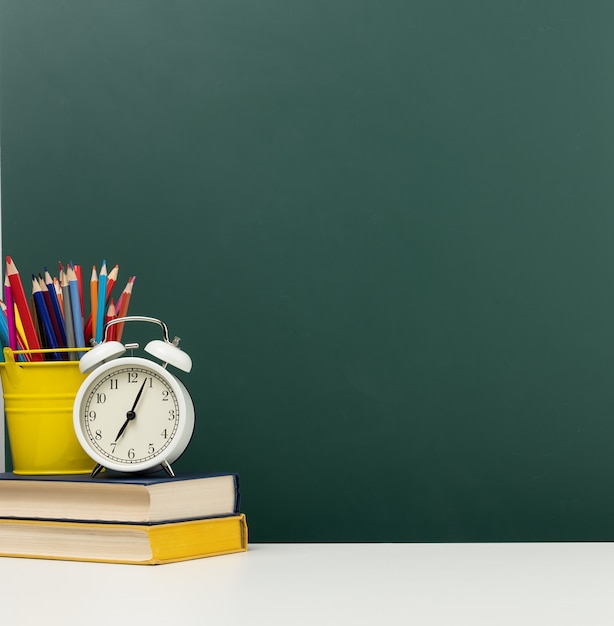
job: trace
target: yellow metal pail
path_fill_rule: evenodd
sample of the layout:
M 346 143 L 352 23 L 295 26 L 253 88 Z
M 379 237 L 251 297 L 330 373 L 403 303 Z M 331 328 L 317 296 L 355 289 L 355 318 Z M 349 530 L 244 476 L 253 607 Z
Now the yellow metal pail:
M 94 463 L 81 447 L 74 432 L 73 423 L 73 404 L 78 389 L 86 376 L 80 372 L 77 361 L 15 361 L 15 354 L 20 353 L 4 348 L 5 363 L 0 363 L 0 373 L 3 391 L 7 428 L 14 473 L 26 475 L 88 473 L 92 470 Z

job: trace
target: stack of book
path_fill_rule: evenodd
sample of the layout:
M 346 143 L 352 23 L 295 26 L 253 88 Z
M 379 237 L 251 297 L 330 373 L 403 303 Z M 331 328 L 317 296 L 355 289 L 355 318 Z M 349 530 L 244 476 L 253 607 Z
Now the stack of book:
M 199 474 L 170 477 L 159 473 L 143 476 L 134 476 L 106 473 L 93 479 L 84 475 L 27 476 L 10 473 L 0 473 L 0 556 L 143 564 L 158 564 L 245 551 L 248 543 L 246 519 L 240 512 L 239 478 L 237 474 Z

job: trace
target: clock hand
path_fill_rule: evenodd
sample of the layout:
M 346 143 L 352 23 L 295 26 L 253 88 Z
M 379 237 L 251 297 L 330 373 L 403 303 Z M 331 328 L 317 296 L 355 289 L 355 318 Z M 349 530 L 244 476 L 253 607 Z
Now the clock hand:
M 131 413 L 135 413 L 134 412 L 138 403 L 147 381 L 147 377 L 146 377 L 143 382 L 136 397 L 132 407 L 130 411 Z
M 135 418 L 135 413 L 130 411 L 127 414 L 127 418 L 120 429 L 114 441 L 117 442 L 125 430 L 130 420 Z
M 146 377 L 138 392 L 132 407 L 126 414 L 126 419 L 119 431 L 114 441 L 117 442 L 125 430 L 128 424 L 131 420 L 135 419 L 136 415 L 135 410 L 145 386 L 147 379 Z

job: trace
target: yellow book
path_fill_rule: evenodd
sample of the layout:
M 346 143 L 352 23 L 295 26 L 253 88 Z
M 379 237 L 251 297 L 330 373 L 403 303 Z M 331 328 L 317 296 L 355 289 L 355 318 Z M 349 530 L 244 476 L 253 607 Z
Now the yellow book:
M 131 524 L 55 521 L 32 519 L 0 519 L 0 556 L 153 565 L 246 551 L 248 543 L 246 518 L 244 514 L 231 516 L 155 524 Z

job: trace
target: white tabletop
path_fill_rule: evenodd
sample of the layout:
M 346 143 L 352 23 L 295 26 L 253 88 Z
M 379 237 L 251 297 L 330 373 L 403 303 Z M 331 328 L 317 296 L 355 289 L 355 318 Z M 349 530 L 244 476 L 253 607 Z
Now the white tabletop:
M 158 566 L 142 566 L 0 558 L 0 617 L 6 626 L 38 625 L 87 626 L 118 624 L 192 624 L 289 626 L 411 624 L 417 626 L 444 625 L 593 626 L 614 624 L 614 543 L 511 543 L 507 544 L 254 544 L 244 553 Z

